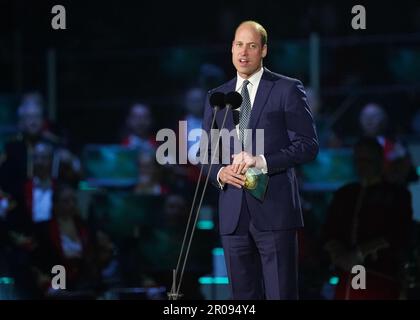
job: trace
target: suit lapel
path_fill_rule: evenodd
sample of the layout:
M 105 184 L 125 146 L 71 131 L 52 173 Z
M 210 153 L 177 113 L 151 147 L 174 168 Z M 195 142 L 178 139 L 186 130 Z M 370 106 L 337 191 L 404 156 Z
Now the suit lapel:
M 259 84 L 256 95 L 254 103 L 252 108 L 250 121 L 249 126 L 250 129 L 255 129 L 262 111 L 265 105 L 272 88 L 274 84 L 273 82 L 269 80 L 269 71 L 266 69 L 264 69 L 264 72 Z

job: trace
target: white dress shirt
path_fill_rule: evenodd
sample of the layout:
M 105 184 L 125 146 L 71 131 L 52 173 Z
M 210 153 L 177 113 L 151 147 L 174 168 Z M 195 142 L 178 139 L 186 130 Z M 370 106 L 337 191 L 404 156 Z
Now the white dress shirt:
M 241 93 L 242 88 L 244 80 L 249 80 L 248 89 L 251 105 L 251 111 L 254 104 L 255 99 L 257 90 L 262 76 L 264 71 L 263 67 L 260 70 L 253 74 L 250 78 L 246 79 L 242 78 L 239 74 L 237 74 L 237 78 L 235 90 L 239 93 Z M 235 126 L 238 128 L 239 126 L 240 125 Z M 238 131 L 239 133 L 239 128 Z

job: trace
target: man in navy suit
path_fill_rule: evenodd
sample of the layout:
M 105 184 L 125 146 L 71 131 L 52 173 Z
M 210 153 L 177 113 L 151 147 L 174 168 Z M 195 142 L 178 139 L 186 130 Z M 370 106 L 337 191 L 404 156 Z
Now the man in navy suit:
M 233 112 L 229 110 L 225 127 L 229 130 L 237 130 L 234 139 L 239 139 L 244 146 L 248 136 L 253 150 L 257 149 L 255 134 L 246 134 L 244 128 L 253 132 L 257 129 L 264 129 L 264 154 L 254 154 L 244 151 L 236 152 L 232 146 L 221 145 L 222 149 L 228 149 L 232 162 L 227 165 L 221 163 L 213 165 L 210 173 L 208 164 L 205 169 L 211 181 L 220 188 L 219 203 L 219 213 L 220 231 L 228 273 L 232 299 L 297 299 L 297 231 L 303 224 L 297 179 L 294 166 L 314 160 L 318 152 L 317 136 L 313 120 L 302 83 L 298 80 L 274 73 L 263 67 L 262 62 L 267 53 L 267 33 L 261 25 L 253 21 L 245 21 L 237 27 L 232 45 L 232 60 L 237 72 L 236 78 L 209 92 L 206 102 L 202 129 L 209 133 L 213 111 L 209 103 L 209 96 L 214 92 L 227 93 L 233 91 L 241 93 L 243 100 L 240 109 L 239 120 L 235 122 Z M 244 190 L 245 172 L 249 167 L 255 167 L 268 175 L 269 180 L 264 199 L 260 201 Z M 216 124 L 220 130 L 225 110 L 217 111 Z

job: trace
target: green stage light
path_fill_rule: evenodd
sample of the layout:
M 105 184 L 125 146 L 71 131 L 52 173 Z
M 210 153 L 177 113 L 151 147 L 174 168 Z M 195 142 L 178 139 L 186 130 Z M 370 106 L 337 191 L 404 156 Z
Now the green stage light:
M 205 230 L 210 230 L 214 228 L 214 224 L 213 221 L 209 220 L 201 220 L 203 221 L 198 221 L 197 226 L 198 229 Z
M 224 253 L 223 248 L 214 248 L 212 252 L 214 256 L 215 255 L 224 255 Z
M 9 277 L 0 277 L 0 284 L 11 285 L 9 284 L 14 284 L 14 279 Z
M 331 285 L 337 285 L 339 282 L 339 278 L 335 276 L 334 276 L 330 278 L 329 283 Z
M 80 181 L 78 186 L 79 190 L 84 191 L 92 191 L 97 190 L 97 188 L 91 187 L 89 185 L 87 181 Z
M 199 283 L 202 284 L 229 284 L 228 277 L 200 277 L 199 279 Z

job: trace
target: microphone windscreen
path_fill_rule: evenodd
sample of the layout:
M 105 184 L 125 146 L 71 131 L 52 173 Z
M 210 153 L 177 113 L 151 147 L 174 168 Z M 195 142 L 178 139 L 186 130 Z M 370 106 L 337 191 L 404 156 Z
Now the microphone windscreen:
M 211 94 L 209 101 L 211 106 L 214 107 L 216 106 L 220 108 L 218 109 L 223 109 L 225 106 L 225 94 L 220 92 L 215 92 Z
M 234 91 L 227 93 L 226 95 L 225 100 L 226 105 L 230 105 L 232 109 L 238 109 L 240 106 L 242 102 L 242 97 L 238 92 Z

